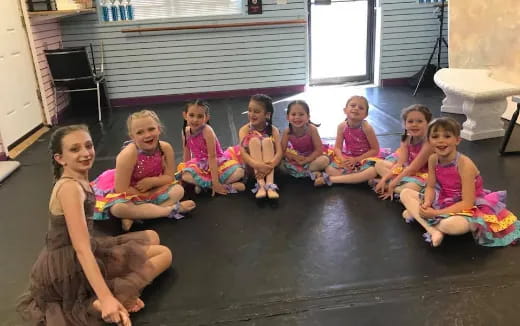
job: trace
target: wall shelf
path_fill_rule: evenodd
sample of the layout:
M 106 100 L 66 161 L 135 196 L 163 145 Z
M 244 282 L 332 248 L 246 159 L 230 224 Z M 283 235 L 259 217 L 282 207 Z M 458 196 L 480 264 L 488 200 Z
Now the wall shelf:
M 95 13 L 97 8 L 90 8 L 86 9 L 63 10 L 45 11 L 40 11 L 28 12 L 30 19 L 36 19 L 39 21 L 54 19 L 61 19 L 69 17 L 81 15 Z

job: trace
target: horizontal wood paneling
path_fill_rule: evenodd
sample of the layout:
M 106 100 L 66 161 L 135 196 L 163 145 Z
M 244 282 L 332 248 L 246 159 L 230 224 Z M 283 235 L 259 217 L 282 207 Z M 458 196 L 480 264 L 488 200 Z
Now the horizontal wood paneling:
M 153 21 L 141 21 L 114 23 L 100 23 L 96 14 L 75 17 L 61 21 L 64 46 L 81 46 L 93 43 L 96 62 L 100 64 L 101 52 L 101 42 L 103 42 L 104 64 L 110 96 L 114 99 L 133 97 L 183 94 L 296 85 L 305 85 L 307 80 L 306 25 L 261 26 L 257 27 L 155 32 L 145 33 L 122 33 L 121 29 L 135 27 L 178 26 L 259 21 L 270 21 L 284 19 L 306 19 L 306 3 L 300 0 L 290 0 L 287 5 L 277 5 L 275 0 L 264 0 L 263 15 L 241 15 L 225 17 L 200 17 Z
M 381 42 L 380 71 L 380 79 L 406 78 L 410 77 L 420 70 L 427 62 L 433 50 L 439 31 L 439 23 L 433 8 L 432 4 L 420 4 L 415 0 L 382 0 L 382 19 Z M 447 49 L 443 44 L 441 59 L 441 66 L 447 66 L 448 60 Z M 443 33 L 446 40 L 448 40 L 447 26 L 448 24 L 448 12 L 445 8 L 445 19 L 443 27 Z M 437 54 L 435 53 L 432 63 L 437 65 Z

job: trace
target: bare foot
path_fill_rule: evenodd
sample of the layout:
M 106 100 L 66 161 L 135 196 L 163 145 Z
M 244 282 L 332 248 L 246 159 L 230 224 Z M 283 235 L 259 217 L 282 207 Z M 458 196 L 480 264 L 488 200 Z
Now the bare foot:
M 139 298 L 138 297 L 134 305 L 134 306 L 129 309 L 128 308 L 128 312 L 134 313 L 137 312 L 143 308 L 144 308 L 145 305 L 143 301 Z
M 433 247 L 436 247 L 440 245 L 443 239 L 444 235 L 441 231 L 437 230 L 432 230 L 432 232 L 430 232 L 431 238 L 431 243 Z
M 102 309 L 100 301 L 97 299 L 92 302 L 92 308 L 100 313 L 101 313 Z
M 190 200 L 180 201 L 180 207 L 179 212 L 182 213 L 186 213 L 191 211 L 196 208 L 196 205 L 194 201 Z
M 244 183 L 240 182 L 236 182 L 231 184 L 232 188 L 239 192 L 243 192 L 246 189 Z
M 130 219 L 121 219 L 121 224 L 123 231 L 128 232 L 132 226 L 134 221 Z
M 321 187 L 325 185 L 326 185 L 325 179 L 321 176 L 320 176 L 316 178 L 314 182 L 314 186 L 317 187 Z

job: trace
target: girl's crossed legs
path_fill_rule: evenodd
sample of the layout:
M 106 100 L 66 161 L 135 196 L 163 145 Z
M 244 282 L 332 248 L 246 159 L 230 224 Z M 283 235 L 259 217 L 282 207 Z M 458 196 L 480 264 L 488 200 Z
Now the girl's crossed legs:
M 196 206 L 194 202 L 190 200 L 179 202 L 183 197 L 184 195 L 184 188 L 177 184 L 172 186 L 168 192 L 169 199 L 159 205 L 151 203 L 135 204 L 131 202 L 117 203 L 110 208 L 110 213 L 114 216 L 122 219 L 122 227 L 124 231 L 128 231 L 131 227 L 134 220 L 141 219 L 153 219 L 168 216 L 173 213 L 184 213 L 193 210 Z M 178 208 L 176 203 L 177 203 L 180 202 Z
M 406 209 L 403 213 L 403 218 L 408 219 L 412 217 L 422 226 L 430 236 L 432 246 L 436 247 L 440 245 L 445 234 L 452 235 L 460 235 L 471 231 L 470 224 L 464 216 L 456 215 L 443 219 L 436 225 L 432 226 L 424 219 L 420 217 L 419 212 L 421 201 L 419 192 L 411 189 L 403 189 L 401 193 L 400 198 Z

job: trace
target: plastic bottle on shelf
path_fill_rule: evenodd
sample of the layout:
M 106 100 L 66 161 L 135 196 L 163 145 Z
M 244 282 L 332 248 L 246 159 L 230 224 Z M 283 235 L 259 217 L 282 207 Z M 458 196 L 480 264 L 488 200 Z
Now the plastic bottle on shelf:
M 119 7 L 120 19 L 123 20 L 127 20 L 127 12 L 126 5 L 124 1 L 125 0 L 119 0 Z
M 117 4 L 114 2 L 117 0 L 110 0 L 112 5 L 111 6 L 111 14 L 112 21 L 118 21 L 119 19 L 119 12 L 118 14 L 119 9 Z
M 126 8 L 127 10 L 127 20 L 133 20 L 134 18 L 134 14 L 133 7 L 131 3 L 131 0 L 127 0 Z
M 103 21 L 105 22 L 109 22 L 110 20 L 110 5 L 107 0 L 101 0 L 102 16 Z

